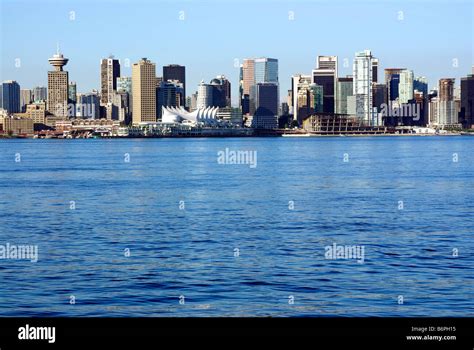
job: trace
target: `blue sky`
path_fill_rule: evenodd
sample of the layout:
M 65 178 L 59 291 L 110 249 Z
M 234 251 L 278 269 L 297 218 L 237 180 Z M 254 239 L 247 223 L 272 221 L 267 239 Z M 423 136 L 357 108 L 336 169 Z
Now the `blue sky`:
M 442 77 L 455 77 L 459 85 L 459 78 L 470 73 L 474 60 L 473 36 L 474 28 L 474 8 L 472 0 L 414 1 L 309 1 L 259 0 L 227 1 L 63 0 L 0 0 L 0 46 L 0 80 L 16 79 L 24 89 L 47 84 L 48 59 L 56 50 L 56 43 L 60 42 L 61 50 L 69 60 L 67 67 L 71 81 L 76 81 L 79 93 L 99 88 L 99 60 L 112 54 L 122 61 L 122 75 L 129 76 L 132 69 L 123 66 L 126 59 L 133 63 L 142 57 L 147 57 L 157 64 L 157 75 L 161 75 L 163 65 L 171 63 L 184 64 L 187 70 L 187 93 L 192 93 L 201 79 L 208 81 L 220 74 L 226 75 L 232 83 L 233 102 L 237 103 L 239 69 L 233 63 L 248 57 L 278 57 L 282 101 L 290 85 L 291 74 L 308 73 L 314 68 L 317 55 L 338 55 L 340 60 L 339 76 L 352 74 L 352 60 L 356 51 L 371 49 L 374 56 L 379 58 L 381 68 L 406 67 L 415 71 L 415 76 L 422 75 L 427 77 L 431 87 Z M 74 11 L 75 19 L 70 21 L 70 11 Z M 15 67 L 15 59 L 20 59 L 20 67 Z M 290 20 L 289 11 L 293 11 L 294 19 Z M 399 20 L 399 11 L 403 11 L 403 19 Z M 345 57 L 350 64 L 344 68 Z M 457 60 L 458 66 L 453 65 L 453 60 Z

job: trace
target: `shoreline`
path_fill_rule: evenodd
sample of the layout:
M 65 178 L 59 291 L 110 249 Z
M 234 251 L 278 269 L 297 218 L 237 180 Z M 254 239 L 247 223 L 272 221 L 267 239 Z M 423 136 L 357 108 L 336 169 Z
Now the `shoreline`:
M 332 138 L 349 137 L 353 138 L 368 137 L 444 137 L 467 136 L 474 136 L 474 133 L 457 133 L 435 134 L 411 134 L 407 133 L 401 134 L 315 134 L 310 133 L 306 134 L 275 134 L 253 135 L 196 135 L 182 136 L 184 135 L 176 136 L 109 136 L 85 138 L 50 137 L 48 138 L 42 137 L 40 138 L 32 136 L 12 136 L 8 137 L 0 136 L 0 142 L 3 140 L 26 139 L 33 140 L 81 140 L 114 139 L 178 139 L 193 138 L 197 139 L 206 138 L 275 138 L 279 137 L 288 138 Z

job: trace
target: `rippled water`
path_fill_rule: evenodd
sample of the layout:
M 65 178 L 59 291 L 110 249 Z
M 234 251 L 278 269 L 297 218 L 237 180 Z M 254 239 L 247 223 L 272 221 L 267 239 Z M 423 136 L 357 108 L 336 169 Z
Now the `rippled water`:
M 473 233 L 474 137 L 414 137 L 344 138 L 299 139 L 273 138 L 92 140 L 0 140 L 0 243 L 39 245 L 38 263 L 22 260 L 0 260 L 0 316 L 460 316 L 474 316 L 474 252 Z M 224 149 L 257 151 L 257 167 L 217 164 L 217 152 Z M 351 259 L 329 260 L 325 258 L 325 247 L 334 243 L 344 245 L 363 245 L 365 250 L 364 264 Z M 14 162 L 17 152 L 21 157 L 21 162 Z M 126 153 L 130 154 L 130 162 L 124 162 Z M 70 304 L 71 294 L 77 302 Z M 402 294 L 403 304 L 397 303 Z

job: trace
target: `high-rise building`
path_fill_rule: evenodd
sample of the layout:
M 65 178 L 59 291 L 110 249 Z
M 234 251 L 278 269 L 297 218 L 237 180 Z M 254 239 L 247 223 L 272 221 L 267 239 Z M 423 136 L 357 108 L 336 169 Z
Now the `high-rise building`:
M 388 101 L 396 101 L 399 97 L 400 74 L 407 69 L 403 68 L 388 68 L 386 69 L 385 70 L 385 84 L 387 87 L 387 93 Z
M 385 84 L 373 83 L 372 85 L 373 97 L 373 101 L 372 106 L 377 109 L 378 112 L 381 111 L 382 107 L 387 104 L 387 89 Z
M 213 103 L 212 101 L 212 106 L 222 108 L 227 107 L 231 107 L 231 83 L 224 75 L 220 75 L 215 78 L 211 80 L 210 84 L 213 90 L 212 95 Z
M 48 71 L 48 95 L 47 106 L 49 112 L 59 117 L 68 117 L 68 91 L 69 81 L 68 72 L 63 70 L 63 67 L 68 63 L 68 59 L 61 54 L 58 49 L 57 53 L 53 55 L 53 57 L 49 59 L 49 63 L 54 67 L 54 71 Z
M 244 59 L 242 64 L 240 68 L 240 85 L 239 89 L 240 95 L 240 104 L 242 111 L 243 115 L 248 115 L 250 111 L 250 89 L 255 83 L 255 64 L 254 59 Z
M 336 107 L 336 113 L 341 114 L 348 114 L 347 103 L 347 99 L 349 96 L 353 96 L 353 78 L 351 76 L 338 78 L 337 86 Z
M 117 89 L 117 79 L 120 75 L 120 64 L 119 60 L 112 57 L 101 59 L 101 103 L 104 104 L 111 103 L 114 97 L 113 97 Z
M 370 50 L 365 50 L 356 53 L 353 68 L 353 95 L 355 96 L 356 114 L 360 121 L 366 125 L 374 126 L 373 114 L 372 76 L 372 61 L 373 57 Z
M 142 122 L 156 122 L 156 65 L 146 58 L 142 58 L 138 63 L 134 63 L 132 67 L 132 88 L 133 110 L 132 115 L 134 125 Z
M 161 81 L 157 87 L 157 117 L 161 119 L 162 111 L 162 107 L 185 107 L 180 103 L 183 101 L 182 96 L 184 95 L 184 91 L 183 84 L 176 80 Z
M 15 81 L 11 80 L 7 80 L 0 84 L 0 108 L 6 110 L 10 114 L 15 113 L 19 113 L 21 109 L 20 94 L 20 85 Z
M 169 65 L 163 66 L 163 81 L 166 82 L 171 80 L 176 81 L 182 84 L 183 93 L 180 97 L 180 101 L 179 105 L 185 107 L 186 91 L 186 77 L 185 66 L 180 65 L 176 64 L 171 64 Z
M 46 101 L 47 99 L 47 89 L 48 88 L 39 86 L 34 88 L 33 87 L 32 94 L 33 95 L 32 97 L 34 102 Z
M 197 102 L 196 107 L 197 109 L 209 107 L 212 107 L 213 103 L 213 88 L 211 84 L 207 84 L 202 81 L 201 81 L 198 87 L 197 96 Z
M 132 78 L 130 77 L 117 77 L 117 81 L 116 85 L 117 89 L 117 92 L 126 92 L 130 94 L 132 93 Z
M 413 71 L 405 69 L 406 70 L 401 71 L 399 77 L 399 89 L 398 87 L 399 95 L 399 102 L 400 104 L 405 103 L 407 103 L 413 100 L 414 82 L 414 75 Z
M 378 81 L 378 74 L 379 60 L 376 58 L 372 58 L 372 83 L 377 83 Z
M 455 78 L 443 78 L 439 80 L 438 101 L 438 118 L 437 125 L 452 125 L 458 123 L 458 116 L 455 112 L 454 95 L 454 90 Z
M 90 119 L 99 119 L 100 115 L 100 99 L 98 93 L 94 92 L 89 93 L 81 94 L 77 94 L 77 101 L 75 110 L 77 118 L 78 117 Z
M 428 95 L 428 83 L 426 77 L 416 77 L 413 81 L 413 89 L 423 93 L 424 97 L 427 97 Z
M 323 90 L 323 113 L 335 113 L 336 104 L 335 101 L 337 85 L 337 77 L 338 71 L 337 56 L 318 56 L 317 63 L 318 64 L 317 68 L 312 71 L 313 83 L 322 86 Z
M 278 60 L 273 58 L 255 58 L 254 61 L 254 84 L 263 83 L 278 83 Z
M 77 84 L 74 82 L 70 82 L 68 86 L 68 98 L 71 103 L 76 103 L 77 101 Z
M 251 94 L 251 109 L 250 114 L 252 115 L 251 126 L 255 128 L 273 129 L 278 127 L 278 91 L 279 87 L 277 83 L 258 83 L 253 85 L 250 92 Z
M 239 89 L 240 93 L 240 104 L 243 114 L 248 116 L 251 112 L 252 105 L 255 105 L 255 101 L 251 101 L 251 90 L 254 85 L 258 83 L 273 83 L 278 84 L 278 59 L 262 57 L 260 58 L 244 59 L 241 67 L 240 78 L 241 85 Z M 251 117 L 246 120 L 251 121 Z
M 307 94 L 309 87 L 312 83 L 312 76 L 299 74 L 292 76 L 292 89 L 291 93 L 292 97 L 293 115 L 293 119 L 297 121 L 301 126 L 303 120 L 309 113 L 309 102 L 307 98 Z
M 293 106 L 293 119 L 297 121 L 301 126 L 304 119 L 314 113 L 324 112 L 324 92 L 323 87 L 312 82 L 312 76 L 299 74 L 292 77 L 292 90 L 291 94 L 293 98 L 292 104 Z
M 28 89 L 20 89 L 20 109 L 22 113 L 26 112 L 26 106 L 32 102 L 32 90 Z
M 461 108 L 459 122 L 463 124 L 463 127 L 468 128 L 472 128 L 474 124 L 474 71 L 473 74 L 469 75 L 466 77 L 461 78 Z

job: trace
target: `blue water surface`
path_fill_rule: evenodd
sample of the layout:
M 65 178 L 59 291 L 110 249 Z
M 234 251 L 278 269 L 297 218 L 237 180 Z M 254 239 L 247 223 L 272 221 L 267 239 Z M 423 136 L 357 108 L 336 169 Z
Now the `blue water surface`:
M 474 137 L 454 137 L 223 138 L 204 139 L 0 140 L 0 243 L 38 245 L 39 261 L 0 259 L 0 316 L 313 316 L 474 316 L 474 246 L 473 233 L 474 195 Z M 219 164 L 217 154 L 226 149 L 256 151 L 258 166 Z M 354 259 L 325 259 L 325 248 L 334 244 L 365 246 L 363 264 Z

